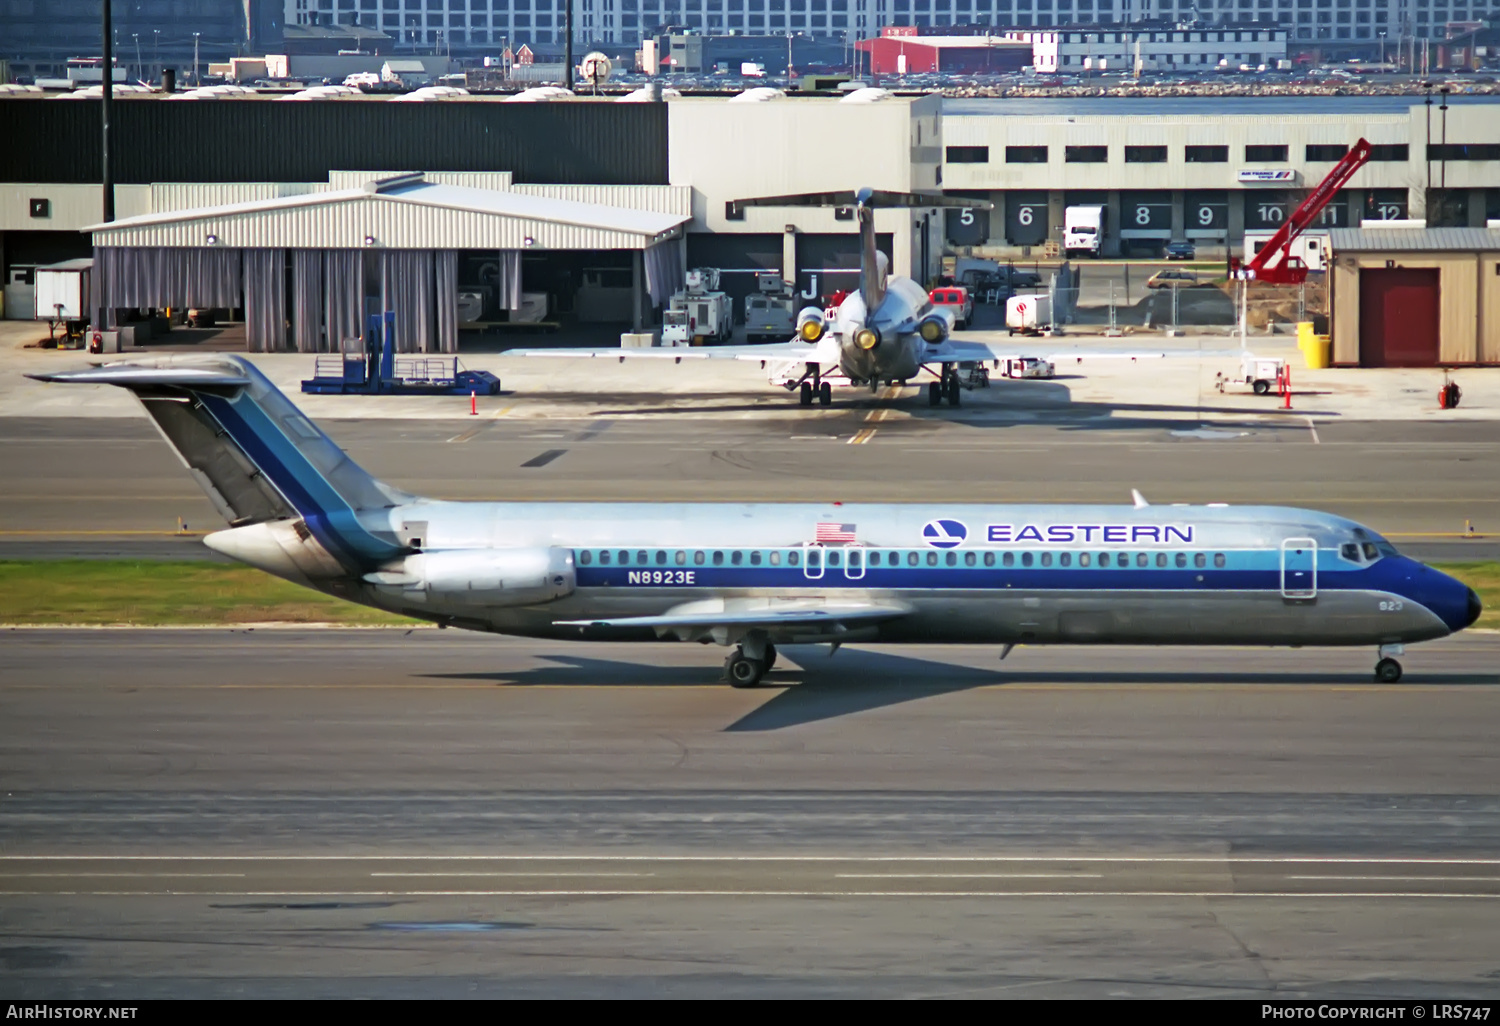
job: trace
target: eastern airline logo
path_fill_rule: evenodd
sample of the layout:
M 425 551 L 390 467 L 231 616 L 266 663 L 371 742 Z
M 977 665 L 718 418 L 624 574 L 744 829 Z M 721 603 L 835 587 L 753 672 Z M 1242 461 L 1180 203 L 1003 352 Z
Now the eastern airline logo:
M 922 533 L 924 538 L 931 546 L 942 549 L 956 548 L 963 543 L 968 533 L 965 524 L 955 520 L 941 519 L 928 522 L 924 527 Z

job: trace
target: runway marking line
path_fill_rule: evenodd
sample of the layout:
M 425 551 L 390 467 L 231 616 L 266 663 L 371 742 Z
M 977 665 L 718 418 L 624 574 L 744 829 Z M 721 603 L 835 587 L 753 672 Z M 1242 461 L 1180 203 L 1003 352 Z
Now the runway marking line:
M 84 896 L 262 897 L 500 897 L 579 898 L 666 897 L 944 898 L 1200 898 L 1385 899 L 1498 899 L 1500 893 L 1421 892 L 1185 891 L 866 891 L 827 890 L 510 890 L 362 891 L 329 889 L 302 891 L 0 891 L 0 896 Z
M 1414 865 L 1500 866 L 1500 858 L 1303 856 L 1163 855 L 811 855 L 782 854 L 748 855 L 657 854 L 500 854 L 389 854 L 289 855 L 284 854 L 194 855 L 90 854 L 0 855 L 0 862 L 97 862 L 101 861 L 168 862 L 337 862 L 341 861 L 514 862 L 691 862 L 925 863 L 1004 863 L 1045 862 L 1163 864 L 1210 863 L 1297 865 L 1345 865 L 1388 866 Z
M 244 873 L 189 873 L 169 872 L 147 873 L 121 872 L 42 872 L 38 873 L 8 873 L 0 874 L 0 879 L 41 878 L 64 878 L 69 879 L 92 878 L 166 878 L 177 879 L 200 878 L 243 878 L 248 875 Z
M 838 879 L 1102 879 L 1103 873 L 1080 873 L 1058 872 L 1056 873 L 839 873 L 834 876 Z
M 472 871 L 458 869 L 448 872 L 372 872 L 368 875 L 372 878 L 440 878 L 463 877 L 536 877 L 625 878 L 642 878 L 655 876 L 655 873 L 610 871 L 589 872 L 585 871 L 558 871 L 546 870 L 524 871 Z
M 1351 875 L 1347 876 L 1331 875 L 1287 875 L 1286 880 L 1333 880 L 1356 881 L 1396 881 L 1429 882 L 1435 881 L 1450 882 L 1487 882 L 1500 883 L 1500 877 L 1490 876 L 1450 876 L 1420 875 Z

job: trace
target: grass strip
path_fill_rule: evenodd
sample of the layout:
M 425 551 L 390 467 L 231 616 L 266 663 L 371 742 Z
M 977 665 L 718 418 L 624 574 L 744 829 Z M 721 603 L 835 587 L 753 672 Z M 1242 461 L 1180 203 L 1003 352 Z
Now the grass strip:
M 32 561 L 0 561 L 0 624 L 74 624 L 158 626 L 274 622 L 297 623 L 322 622 L 354 626 L 411 624 L 419 622 L 324 595 L 245 566 L 193 561 L 36 560 Z M 1434 567 L 1464 582 L 1479 593 L 1486 609 L 1475 626 L 1500 629 L 1500 562 L 1435 563 Z
M 412 624 L 416 621 L 315 592 L 246 566 L 192 561 L 37 560 L 33 561 L 0 561 L 0 623 L 166 626 L 245 623 L 249 622 L 330 623 L 353 626 Z

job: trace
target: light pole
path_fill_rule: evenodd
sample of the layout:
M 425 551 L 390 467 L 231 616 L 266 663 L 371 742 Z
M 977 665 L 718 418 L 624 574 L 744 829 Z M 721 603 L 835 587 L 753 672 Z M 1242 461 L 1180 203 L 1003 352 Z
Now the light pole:
M 160 30 L 153 30 L 153 72 L 159 78 L 159 73 L 158 69 L 160 64 L 159 55 L 159 40 Z
M 139 33 L 132 33 L 132 37 L 135 42 L 135 46 L 137 53 L 137 78 L 143 77 L 143 62 L 140 49 L 139 37 Z
M 1380 61 L 1383 66 L 1386 60 L 1385 41 L 1386 32 L 1382 29 L 1379 33 L 1380 47 Z
M 194 70 L 193 75 L 195 88 L 200 85 L 199 44 L 200 33 L 195 31 L 193 34 L 194 42 Z
M 110 156 L 110 122 L 112 110 L 113 54 L 112 0 L 102 0 L 102 80 L 101 113 L 102 124 L 101 171 L 102 199 L 102 221 L 113 222 L 115 213 L 114 195 Z

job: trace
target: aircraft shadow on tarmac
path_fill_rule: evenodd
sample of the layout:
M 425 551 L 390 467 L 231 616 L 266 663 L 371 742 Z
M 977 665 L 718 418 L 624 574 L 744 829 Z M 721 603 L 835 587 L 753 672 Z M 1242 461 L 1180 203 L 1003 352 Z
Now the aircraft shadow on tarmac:
M 844 647 L 832 658 L 822 646 L 784 646 L 778 666 L 767 675 L 760 690 L 769 694 L 767 701 L 724 728 L 728 732 L 772 731 L 982 687 L 1054 685 L 1196 685 L 1205 687 L 1257 685 L 1342 686 L 1370 684 L 1369 674 L 1353 668 L 1345 673 L 1305 673 L 1271 670 L 1258 672 L 1090 671 L 1012 669 L 998 665 L 991 670 L 884 652 Z M 492 672 L 429 674 L 434 679 L 487 680 L 512 687 L 684 687 L 711 684 L 717 679 L 712 666 L 658 666 L 650 663 L 555 654 L 543 656 L 552 664 L 514 673 Z M 1500 686 L 1500 673 L 1413 673 L 1402 686 Z

